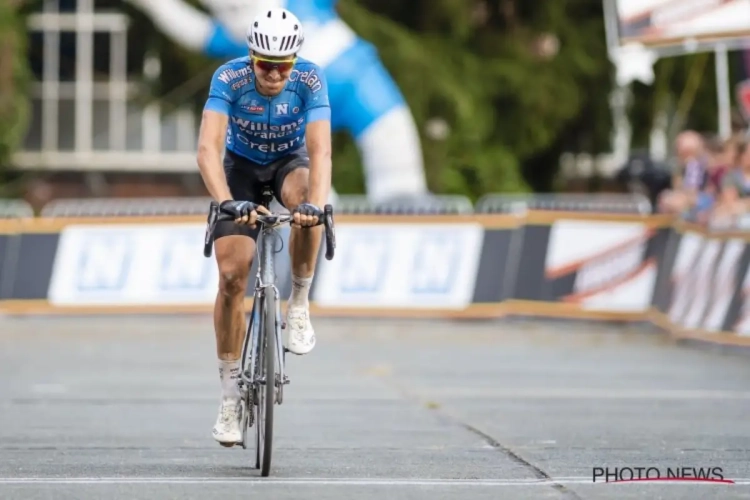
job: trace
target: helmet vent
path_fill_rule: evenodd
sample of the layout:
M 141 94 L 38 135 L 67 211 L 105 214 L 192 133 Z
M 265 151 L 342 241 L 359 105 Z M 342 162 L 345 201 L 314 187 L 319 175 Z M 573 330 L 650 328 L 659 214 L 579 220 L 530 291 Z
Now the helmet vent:
M 281 50 L 285 51 L 289 50 L 294 46 L 297 38 L 296 34 L 295 36 L 289 37 L 284 37 L 282 41 L 282 45 Z
M 260 35 L 256 32 L 255 31 L 254 36 L 256 45 L 266 50 L 270 50 L 270 45 L 269 40 L 267 35 L 260 34 Z

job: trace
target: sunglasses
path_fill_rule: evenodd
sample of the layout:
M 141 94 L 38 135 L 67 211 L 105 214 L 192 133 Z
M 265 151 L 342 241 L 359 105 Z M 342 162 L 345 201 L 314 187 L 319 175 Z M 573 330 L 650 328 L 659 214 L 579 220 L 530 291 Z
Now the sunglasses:
M 256 66 L 265 72 L 270 72 L 277 68 L 280 73 L 284 73 L 292 69 L 297 61 L 296 57 L 291 59 L 279 60 L 266 59 L 252 54 L 251 59 Z

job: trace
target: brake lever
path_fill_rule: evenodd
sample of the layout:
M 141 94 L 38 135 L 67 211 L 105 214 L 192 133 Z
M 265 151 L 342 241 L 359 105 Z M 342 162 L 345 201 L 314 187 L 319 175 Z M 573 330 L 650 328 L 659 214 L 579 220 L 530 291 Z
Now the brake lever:
M 210 203 L 209 212 L 207 218 L 207 223 L 204 238 L 204 248 L 203 253 L 205 258 L 210 258 L 212 254 L 214 238 L 214 232 L 216 224 L 218 220 L 219 212 L 219 205 L 213 201 Z

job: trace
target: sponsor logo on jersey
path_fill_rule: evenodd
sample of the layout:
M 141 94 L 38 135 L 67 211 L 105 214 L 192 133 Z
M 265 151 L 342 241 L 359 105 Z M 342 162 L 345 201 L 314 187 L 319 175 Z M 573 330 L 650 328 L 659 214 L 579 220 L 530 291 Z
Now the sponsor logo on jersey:
M 229 68 L 225 70 L 219 74 L 218 78 L 222 83 L 228 84 L 233 81 L 239 79 L 247 77 L 250 71 L 251 70 L 247 67 L 236 70 Z
M 289 113 L 289 104 L 287 103 L 283 103 L 281 104 L 276 104 L 276 111 L 275 111 L 277 115 L 288 115 Z
M 301 146 L 303 141 L 303 137 L 296 137 L 289 141 L 280 144 L 264 142 L 256 142 L 252 139 L 238 133 L 237 137 L 237 141 L 252 149 L 254 149 L 264 153 L 273 153 L 291 150 L 298 146 Z
M 232 120 L 243 133 L 264 139 L 274 139 L 284 137 L 296 133 L 303 124 L 305 120 L 302 118 L 290 123 L 278 125 L 269 125 L 266 123 L 259 123 L 237 117 L 232 117 Z
M 319 92 L 322 88 L 322 84 L 318 75 L 317 74 L 315 69 L 308 71 L 301 72 L 301 71 L 295 69 L 290 73 L 289 81 L 294 82 L 298 81 L 304 84 L 310 88 L 313 93 Z
M 252 83 L 252 79 L 250 78 L 245 78 L 233 84 L 231 88 L 234 92 L 242 87 Z
M 242 105 L 241 107 L 242 109 L 251 113 L 258 114 L 262 114 L 264 111 L 264 106 L 260 105 L 257 100 L 253 100 L 248 104 Z

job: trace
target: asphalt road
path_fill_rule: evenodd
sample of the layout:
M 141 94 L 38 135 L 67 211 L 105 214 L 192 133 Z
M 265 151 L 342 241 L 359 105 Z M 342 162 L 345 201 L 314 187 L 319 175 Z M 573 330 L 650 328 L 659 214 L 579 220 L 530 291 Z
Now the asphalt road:
M 272 477 L 260 479 L 252 450 L 223 449 L 209 435 L 218 409 L 219 385 L 210 319 L 206 317 L 84 318 L 0 319 L 0 497 L 4 499 L 184 499 L 241 498 L 366 500 L 373 499 L 643 499 L 750 498 L 750 364 L 748 357 L 677 346 L 658 334 L 606 326 L 540 322 L 454 322 L 358 320 L 315 320 L 319 346 L 306 357 L 288 357 L 289 378 L 284 404 L 277 408 Z M 594 467 L 653 467 L 666 476 L 668 467 L 722 467 L 723 476 L 736 484 L 661 483 L 592 483 Z

